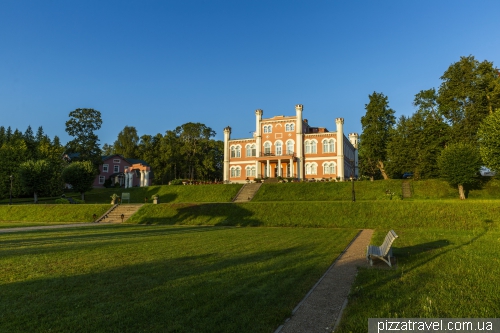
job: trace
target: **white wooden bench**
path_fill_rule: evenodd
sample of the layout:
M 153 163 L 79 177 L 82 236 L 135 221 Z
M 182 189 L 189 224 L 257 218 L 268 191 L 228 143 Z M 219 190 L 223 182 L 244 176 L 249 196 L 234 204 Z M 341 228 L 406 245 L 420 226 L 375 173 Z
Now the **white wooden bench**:
M 367 250 L 367 259 L 370 263 L 370 265 L 373 265 L 373 258 L 381 259 L 385 262 L 392 268 L 391 262 L 392 250 L 392 244 L 398 236 L 394 231 L 395 230 L 390 230 L 386 236 L 384 241 L 382 245 L 380 246 L 368 245 Z

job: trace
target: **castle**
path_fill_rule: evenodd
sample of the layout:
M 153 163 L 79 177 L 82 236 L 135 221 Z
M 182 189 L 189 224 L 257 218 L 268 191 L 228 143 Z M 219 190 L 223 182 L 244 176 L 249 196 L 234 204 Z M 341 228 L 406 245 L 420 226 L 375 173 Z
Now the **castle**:
M 329 132 L 325 127 L 313 127 L 309 125 L 307 120 L 302 117 L 303 105 L 295 105 L 296 116 L 276 116 L 272 118 L 262 118 L 264 112 L 259 109 L 255 111 L 256 119 L 256 128 L 252 138 L 238 139 L 231 139 L 231 129 L 228 125 L 224 130 L 224 162 L 223 179 L 225 183 L 243 183 L 252 181 L 256 178 L 271 178 L 280 177 L 301 180 L 329 180 L 336 179 L 343 180 L 358 176 L 358 156 L 357 151 L 359 137 L 357 133 L 349 133 L 349 138 L 345 137 L 343 130 L 344 118 L 336 118 L 336 132 Z

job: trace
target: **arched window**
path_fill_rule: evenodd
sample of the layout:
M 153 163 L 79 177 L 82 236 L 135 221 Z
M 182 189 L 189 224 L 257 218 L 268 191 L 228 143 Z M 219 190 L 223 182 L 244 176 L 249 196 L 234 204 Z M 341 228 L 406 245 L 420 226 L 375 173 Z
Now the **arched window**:
M 331 153 L 335 152 L 335 140 L 333 139 L 325 139 L 321 142 L 323 143 L 323 153 Z
M 265 142 L 264 145 L 264 152 L 265 156 L 267 156 L 271 155 L 271 143 L 269 142 Z
M 281 156 L 282 154 L 282 143 L 281 141 L 277 141 L 275 144 L 276 156 Z
M 235 146 L 231 146 L 231 156 L 232 158 L 236 157 L 236 151 L 235 153 L 236 148 Z
M 247 144 L 245 147 L 246 153 L 246 157 L 249 157 L 256 156 L 256 145 L 254 144 Z
M 311 140 L 311 153 L 314 154 L 317 152 L 317 141 L 315 140 Z
M 309 140 L 307 140 L 304 142 L 305 146 L 305 153 L 308 154 L 306 153 L 311 153 L 311 144 Z
M 286 143 L 287 155 L 292 155 L 294 152 L 294 141 L 292 140 L 288 140 Z
M 262 128 L 264 129 L 264 133 L 272 133 L 272 126 L 270 125 L 266 125 Z
M 294 131 L 295 130 L 294 127 L 295 127 L 293 123 L 291 123 L 290 126 L 290 131 Z
M 230 170 L 231 170 L 231 177 L 240 177 L 241 175 L 241 167 L 237 166 L 232 166 Z
M 317 163 L 313 162 L 314 163 L 307 163 L 305 164 L 306 170 L 306 175 L 316 175 L 317 173 Z
M 286 124 L 285 129 L 287 132 L 290 131 L 290 124 Z
M 246 177 L 255 177 L 256 173 L 256 167 L 254 166 L 247 166 L 246 169 Z
M 336 164 L 333 162 L 325 162 L 323 165 L 324 170 L 323 171 L 324 174 L 335 174 L 336 172 Z

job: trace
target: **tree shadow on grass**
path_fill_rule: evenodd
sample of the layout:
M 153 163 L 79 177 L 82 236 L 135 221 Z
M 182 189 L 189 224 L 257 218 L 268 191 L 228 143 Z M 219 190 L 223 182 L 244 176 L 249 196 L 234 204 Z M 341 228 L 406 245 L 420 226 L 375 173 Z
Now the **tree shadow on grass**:
M 253 217 L 254 213 L 244 208 L 244 205 L 231 203 L 206 203 L 188 204 L 181 204 L 159 205 L 156 209 L 165 211 L 160 216 L 144 218 L 139 224 L 157 224 L 172 225 L 176 224 L 199 225 L 228 226 L 260 226 L 264 224 Z
M 0 285 L 2 315 L 0 319 L 0 326 L 7 331 L 44 332 L 48 331 L 59 332 L 78 331 L 89 332 L 271 332 L 289 315 L 292 308 L 303 295 L 303 290 L 311 287 L 304 284 L 304 277 L 316 268 L 312 264 L 294 265 L 299 259 L 308 262 L 310 246 L 297 246 L 278 250 L 268 250 L 219 258 L 217 253 L 195 255 L 124 266 L 93 273 L 69 276 L 51 277 Z

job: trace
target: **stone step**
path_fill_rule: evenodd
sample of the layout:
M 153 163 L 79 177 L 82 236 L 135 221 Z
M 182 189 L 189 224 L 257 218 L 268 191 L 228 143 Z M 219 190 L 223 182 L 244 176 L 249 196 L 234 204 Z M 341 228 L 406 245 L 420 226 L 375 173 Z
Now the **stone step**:
M 123 213 L 124 217 L 123 222 L 127 221 L 134 213 L 142 207 L 142 204 L 129 205 L 125 204 L 122 204 L 117 206 L 114 210 L 105 215 L 106 216 L 99 221 L 102 222 L 107 223 L 118 222 L 122 222 L 121 216 Z
M 245 184 L 240 191 L 233 201 L 234 202 L 247 202 L 252 200 L 252 199 L 258 191 L 260 189 L 261 183 L 248 183 L 250 184 Z

